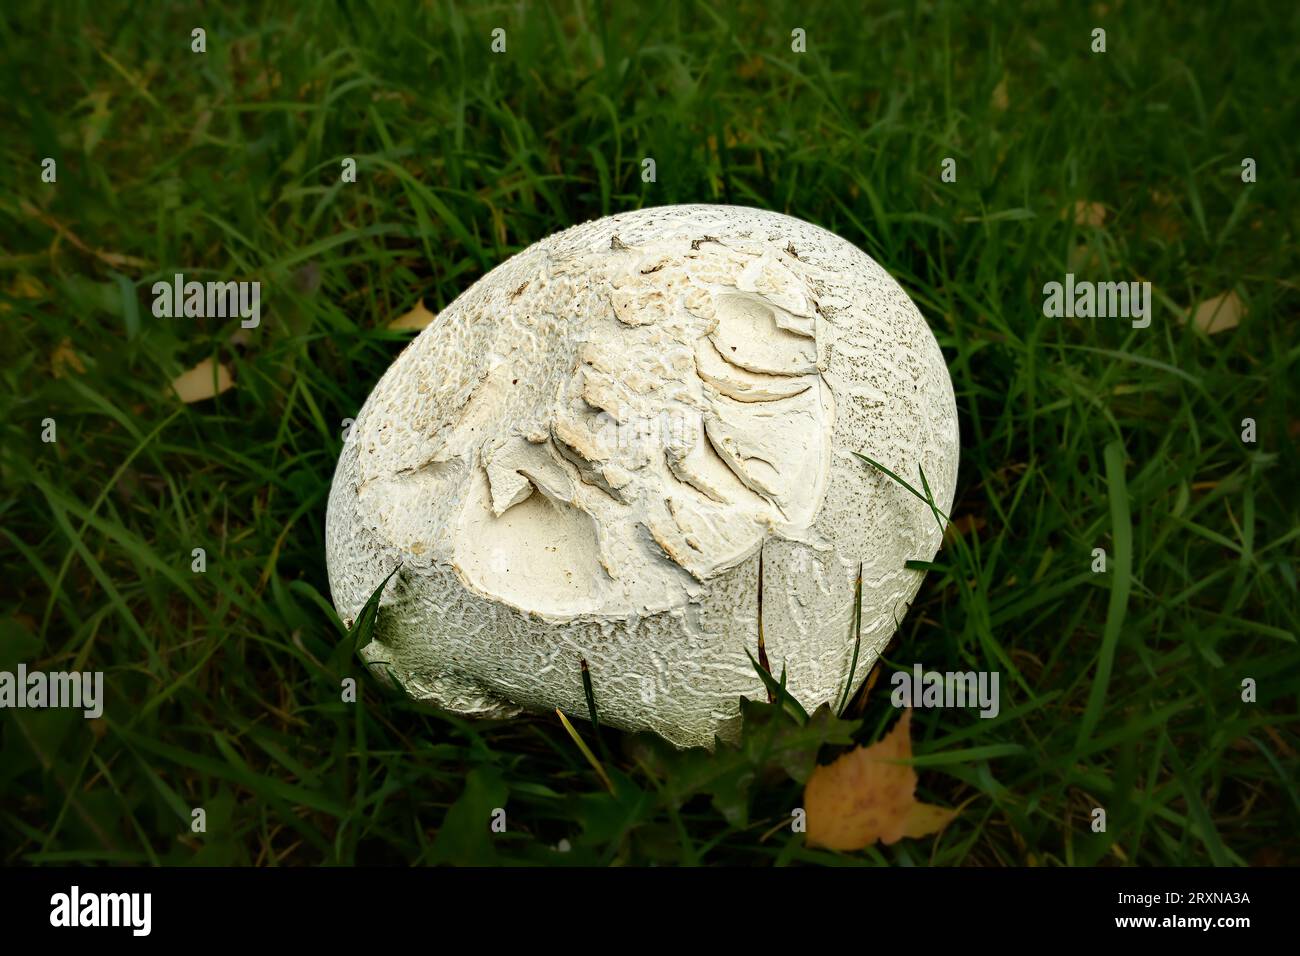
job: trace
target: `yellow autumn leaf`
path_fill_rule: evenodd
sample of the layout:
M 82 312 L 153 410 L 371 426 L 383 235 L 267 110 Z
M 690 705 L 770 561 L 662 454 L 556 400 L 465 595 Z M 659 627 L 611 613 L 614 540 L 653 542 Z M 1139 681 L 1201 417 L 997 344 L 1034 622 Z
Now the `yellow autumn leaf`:
M 921 838 L 943 829 L 957 814 L 957 810 L 921 803 L 913 803 L 904 822 L 903 836 L 909 838 Z
M 1199 303 L 1192 312 L 1192 323 L 1207 334 L 1212 335 L 1236 327 L 1246 310 L 1244 304 L 1234 291 L 1230 291 Z
M 80 358 L 73 348 L 70 339 L 64 338 L 55 349 L 51 355 L 51 368 L 54 378 L 61 378 L 66 374 L 70 372 L 81 374 L 85 372 L 85 368 Z
M 911 709 L 906 710 L 890 732 L 874 745 L 854 748 L 829 765 L 817 766 L 808 779 L 803 800 L 807 821 L 806 844 L 844 851 L 859 850 L 879 841 L 889 846 L 905 837 L 918 838 L 940 830 L 956 815 L 956 811 L 918 803 L 915 799 L 916 772 L 908 762 L 913 754 L 910 736 Z
M 216 365 L 210 357 L 200 362 L 194 367 L 183 373 L 172 381 L 171 388 L 181 401 L 188 404 L 206 400 L 233 388 L 233 378 L 228 367 L 223 363 Z
M 1099 227 L 1104 224 L 1107 214 L 1105 207 L 1101 203 L 1084 200 L 1079 200 L 1074 203 L 1073 208 L 1063 211 L 1063 218 L 1069 216 L 1076 225 L 1095 227 Z
M 387 325 L 387 329 L 400 331 L 411 330 L 419 331 L 428 326 L 434 319 L 436 315 L 428 310 L 421 299 L 410 311 L 399 317 L 390 321 Z

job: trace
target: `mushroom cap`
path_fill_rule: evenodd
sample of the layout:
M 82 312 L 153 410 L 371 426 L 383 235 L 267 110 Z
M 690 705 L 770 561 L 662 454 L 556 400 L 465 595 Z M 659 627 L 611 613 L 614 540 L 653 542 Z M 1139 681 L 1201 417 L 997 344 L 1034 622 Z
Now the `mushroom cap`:
M 861 250 L 824 229 L 782 214 L 736 206 L 686 205 L 644 209 L 578 225 L 532 245 L 487 274 L 451 304 L 398 356 L 371 393 L 348 434 L 331 489 L 325 530 L 334 606 L 349 625 L 381 580 L 400 567 L 384 591 L 375 637 L 360 653 L 379 678 L 455 713 L 500 717 L 531 708 L 587 713 L 579 662 L 589 664 L 600 720 L 628 730 L 651 730 L 680 746 L 711 744 L 736 732 L 740 697 L 766 694 L 749 656 L 758 657 L 760 594 L 764 645 L 771 668 L 808 709 L 839 698 L 847 681 L 862 681 L 903 616 L 924 575 L 904 562 L 933 558 L 942 536 L 931 509 L 853 455 L 861 452 L 911 481 L 923 467 L 938 508 L 950 509 L 958 465 L 958 430 L 952 385 L 934 335 L 901 287 Z M 860 572 L 862 600 L 858 661 L 852 677 L 854 602 Z

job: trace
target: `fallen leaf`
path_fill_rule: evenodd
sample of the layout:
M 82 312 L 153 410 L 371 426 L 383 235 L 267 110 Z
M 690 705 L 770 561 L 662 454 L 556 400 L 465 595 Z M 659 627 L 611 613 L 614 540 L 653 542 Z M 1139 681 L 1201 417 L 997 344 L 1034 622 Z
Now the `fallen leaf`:
M 816 766 L 805 787 L 804 806 L 807 816 L 806 844 L 835 850 L 850 851 L 864 848 L 878 841 L 890 845 L 905 837 L 918 838 L 938 831 L 954 818 L 957 811 L 918 803 L 915 799 L 916 772 L 908 762 L 912 755 L 910 732 L 911 712 L 908 708 L 890 732 L 872 746 L 854 748 L 829 765 Z
M 213 359 L 209 358 L 204 360 L 172 381 L 171 388 L 181 401 L 188 404 L 206 400 L 233 388 L 233 378 L 227 366 L 223 363 L 214 365 Z
M 1193 309 L 1192 321 L 1195 326 L 1207 334 L 1211 335 L 1234 328 L 1239 324 L 1240 319 L 1245 313 L 1245 306 L 1235 292 L 1230 291 L 1202 302 Z
M 1076 225 L 1094 227 L 1099 227 L 1103 225 L 1106 219 L 1107 213 L 1105 208 L 1101 203 L 1084 200 L 1079 200 L 1074 203 L 1072 211 L 1068 209 L 1062 212 L 1063 219 L 1068 215 L 1072 215 L 1073 221 Z
M 905 818 L 903 836 L 909 838 L 921 838 L 943 829 L 956 815 L 956 810 L 921 803 L 913 803 Z
M 1000 111 L 1004 111 L 1008 109 L 1009 105 L 1009 97 L 1007 89 L 1007 76 L 1004 75 L 993 91 L 991 97 L 991 103 L 994 108 Z
M 427 327 L 436 317 L 435 313 L 430 312 L 424 305 L 422 298 L 417 303 L 415 307 L 405 314 L 389 322 L 387 328 L 391 330 L 421 330 Z
M 55 378 L 61 378 L 69 372 L 84 374 L 85 368 L 77 353 L 73 350 L 70 339 L 64 338 L 55 349 L 51 356 L 51 365 L 52 373 Z

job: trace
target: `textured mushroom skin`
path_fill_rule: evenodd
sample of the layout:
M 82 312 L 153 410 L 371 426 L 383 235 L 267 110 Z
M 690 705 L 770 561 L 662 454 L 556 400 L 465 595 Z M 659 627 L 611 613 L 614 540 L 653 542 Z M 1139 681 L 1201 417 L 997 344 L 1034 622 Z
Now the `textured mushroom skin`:
M 587 713 L 579 662 L 588 661 L 601 721 L 629 730 L 651 730 L 679 746 L 706 745 L 736 732 L 739 698 L 765 696 L 748 654 L 757 656 L 760 566 L 764 641 L 771 668 L 808 709 L 838 698 L 850 676 L 855 579 L 862 574 L 861 647 L 852 682 L 861 683 L 903 616 L 924 575 L 903 563 L 933 558 L 942 537 L 930 509 L 851 454 L 860 451 L 912 481 L 922 466 L 941 510 L 951 507 L 958 464 L 958 433 L 952 385 L 936 341 L 907 294 L 870 257 L 830 232 L 785 215 L 743 207 L 692 205 L 645 209 L 586 223 L 541 240 L 490 272 L 441 313 L 397 358 L 366 401 L 345 443 L 330 494 L 326 530 L 330 584 L 336 609 L 349 625 L 382 579 L 401 566 L 383 594 L 375 639 L 361 651 L 376 676 L 453 713 L 498 717 L 557 707 L 577 716 Z

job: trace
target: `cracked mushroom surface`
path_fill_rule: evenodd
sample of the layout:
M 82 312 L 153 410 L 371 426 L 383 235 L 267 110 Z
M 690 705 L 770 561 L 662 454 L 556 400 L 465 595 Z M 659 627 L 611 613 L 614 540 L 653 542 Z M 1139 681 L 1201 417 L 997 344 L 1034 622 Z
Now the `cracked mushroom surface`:
M 491 271 L 452 303 L 399 355 L 370 394 L 345 443 L 330 493 L 326 527 L 330 586 L 339 615 L 350 624 L 381 580 L 400 566 L 383 593 L 375 638 L 360 652 L 376 676 L 451 712 L 496 717 L 554 708 L 586 716 L 579 660 L 588 661 L 600 719 L 625 730 L 651 730 L 679 746 L 706 745 L 736 732 L 740 698 L 766 696 L 748 654 L 757 655 L 760 592 L 766 658 L 808 710 L 839 697 L 851 675 L 855 581 L 862 574 L 861 644 L 853 684 L 860 684 L 903 617 L 924 575 L 903 563 L 933 558 L 942 536 L 929 508 L 851 454 L 859 451 L 911 480 L 922 466 L 941 509 L 951 507 L 958 464 L 958 428 L 951 382 L 936 340 L 903 289 L 873 259 L 827 230 L 784 215 L 740 206 L 691 205 L 651 208 L 589 222 L 541 240 Z

